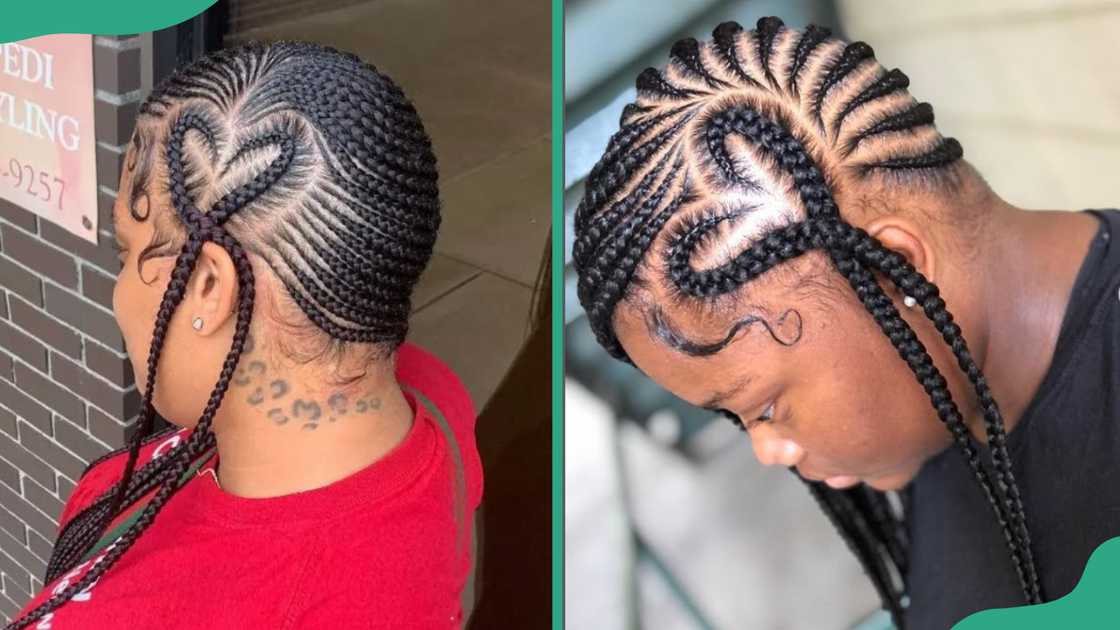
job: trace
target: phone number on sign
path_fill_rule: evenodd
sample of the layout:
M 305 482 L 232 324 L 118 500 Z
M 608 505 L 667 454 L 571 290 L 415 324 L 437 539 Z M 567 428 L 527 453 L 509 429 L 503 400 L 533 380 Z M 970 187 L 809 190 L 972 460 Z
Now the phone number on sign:
M 6 165 L 0 160 L 0 185 L 6 183 L 23 192 L 49 203 L 53 201 L 57 204 L 58 210 L 63 210 L 63 203 L 65 188 L 65 182 L 60 178 L 49 173 L 38 170 L 32 166 L 14 158 L 7 160 Z

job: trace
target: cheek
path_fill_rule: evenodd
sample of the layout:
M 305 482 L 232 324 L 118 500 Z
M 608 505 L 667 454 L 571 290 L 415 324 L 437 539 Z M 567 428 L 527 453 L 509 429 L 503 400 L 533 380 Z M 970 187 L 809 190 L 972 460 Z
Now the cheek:
M 854 335 L 832 342 L 827 361 L 816 360 L 815 378 L 806 381 L 802 392 L 796 398 L 799 408 L 793 410 L 795 417 L 790 436 L 804 447 L 814 467 L 846 474 L 873 474 L 904 470 L 911 474 L 929 457 L 945 446 L 949 438 L 948 432 L 938 420 L 929 399 L 916 378 L 884 336 L 876 329 L 877 336 Z
M 141 283 L 135 268 L 125 267 L 118 276 L 113 293 L 113 309 L 132 366 L 136 381 L 142 392 L 146 379 L 146 364 L 151 342 L 152 328 L 154 324 L 154 317 L 147 316 L 159 306 L 151 304 L 151 288 Z
M 119 272 L 113 293 L 113 310 L 127 350 L 131 353 L 135 346 L 135 340 L 133 332 L 132 311 L 130 307 L 135 301 L 134 291 L 130 287 L 129 269 L 125 268 Z
M 822 465 L 848 474 L 866 474 L 881 473 L 904 468 L 916 468 L 933 452 L 948 432 L 931 416 L 932 408 L 927 398 L 905 366 L 900 365 L 889 374 L 858 374 L 846 382 L 837 380 L 833 396 L 821 406 L 828 410 L 814 416 L 813 426 L 807 427 L 812 437 L 808 439 L 807 451 L 818 458 Z M 842 398 L 835 392 L 845 392 Z

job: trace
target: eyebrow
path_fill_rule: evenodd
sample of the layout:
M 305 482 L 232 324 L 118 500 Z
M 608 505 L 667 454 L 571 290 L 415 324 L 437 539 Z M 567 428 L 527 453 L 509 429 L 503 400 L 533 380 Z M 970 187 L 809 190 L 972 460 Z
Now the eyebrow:
M 700 407 L 712 411 L 718 411 L 722 406 L 724 402 L 743 391 L 753 380 L 753 376 L 745 375 L 739 378 L 729 389 L 717 392 L 701 404 Z

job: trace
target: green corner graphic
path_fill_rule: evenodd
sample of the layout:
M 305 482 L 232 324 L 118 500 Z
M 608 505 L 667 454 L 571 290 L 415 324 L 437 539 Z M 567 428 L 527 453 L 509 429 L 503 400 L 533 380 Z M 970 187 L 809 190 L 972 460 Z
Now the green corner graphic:
M 1117 596 L 1117 580 L 1120 576 L 1120 537 L 1108 540 L 1095 550 L 1088 560 L 1084 574 L 1072 592 L 1057 600 L 1040 605 L 986 610 L 971 615 L 953 627 L 953 630 L 1034 630 L 1064 628 L 1075 628 L 1082 630 L 1113 628 L 1120 626 L 1120 600 Z
M 162 29 L 182 22 L 199 14 L 214 4 L 217 0 L 165 0 L 161 1 L 143 0 L 42 0 L 38 2 L 19 2 L 5 8 L 5 15 L 0 21 L 0 44 L 50 34 L 70 33 L 75 34 L 124 35 Z

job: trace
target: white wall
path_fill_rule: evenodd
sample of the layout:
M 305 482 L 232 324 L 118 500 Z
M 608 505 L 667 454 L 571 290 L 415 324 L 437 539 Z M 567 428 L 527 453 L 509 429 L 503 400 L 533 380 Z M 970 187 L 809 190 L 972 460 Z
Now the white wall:
M 1027 208 L 1070 209 L 1120 206 L 1120 191 L 1115 174 L 1120 163 L 1120 62 L 1114 53 L 1120 31 L 1120 2 L 1001 0 L 983 2 L 876 0 L 839 0 L 838 7 L 848 38 L 870 43 L 885 67 L 900 67 L 911 79 L 911 94 L 933 104 L 939 130 L 963 143 L 966 158 L 976 165 L 999 194 L 1010 202 Z

